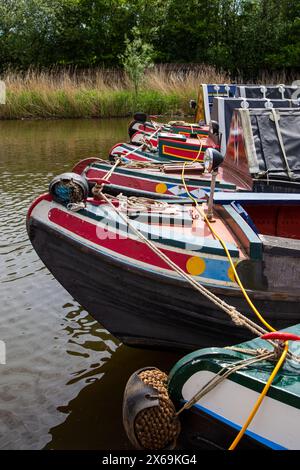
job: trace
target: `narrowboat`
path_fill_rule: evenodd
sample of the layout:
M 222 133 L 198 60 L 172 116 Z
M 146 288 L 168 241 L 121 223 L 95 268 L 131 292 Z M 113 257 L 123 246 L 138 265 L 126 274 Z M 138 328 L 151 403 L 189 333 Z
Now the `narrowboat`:
M 135 113 L 132 120 L 129 125 L 128 130 L 128 134 L 131 141 L 134 140 L 134 136 L 138 134 L 146 134 L 155 135 L 159 132 L 167 132 L 175 134 L 179 134 L 188 137 L 192 135 L 199 135 L 199 137 L 205 137 L 208 135 L 209 127 L 208 125 L 201 125 L 198 123 L 191 123 L 183 121 L 170 121 L 167 123 L 161 123 L 154 120 L 152 116 L 149 116 L 145 113 Z
M 299 108 L 264 108 L 252 109 L 247 107 L 234 109 L 224 161 L 219 170 L 218 187 L 226 190 L 259 192 L 260 193 L 273 192 L 280 193 L 300 193 L 300 167 L 299 158 L 300 148 L 299 144 L 300 112 Z M 172 196 L 186 196 L 186 191 L 182 182 L 182 173 L 183 169 L 181 159 L 173 160 L 154 158 L 155 153 L 146 152 L 140 147 L 136 147 L 130 144 L 117 144 L 112 150 L 111 155 L 114 159 L 121 158 L 127 168 L 120 166 L 111 177 L 114 184 L 109 189 L 115 193 L 119 190 L 127 194 L 142 195 L 147 194 L 151 197 Z M 189 174 L 186 178 L 193 191 L 199 185 L 205 192 L 207 185 L 205 173 L 201 170 L 204 157 L 202 153 L 196 161 L 183 160 L 189 164 L 184 169 Z M 100 177 L 105 171 L 109 171 L 109 164 L 94 162 L 98 172 L 92 170 L 90 174 L 96 177 L 97 172 Z M 195 179 L 200 179 L 197 186 Z
M 133 143 L 119 143 L 113 146 L 109 155 L 109 160 L 114 160 L 120 155 L 125 159 L 133 159 L 143 161 L 190 161 L 195 160 L 202 161 L 205 152 L 207 148 L 219 148 L 218 140 L 211 134 L 205 137 L 187 137 L 183 135 L 163 132 L 159 132 L 156 137 L 146 134 L 139 134 L 139 138 Z
M 50 191 L 33 202 L 28 212 L 27 227 L 29 238 L 36 252 L 53 275 L 78 302 L 98 321 L 125 344 L 144 347 L 157 347 L 192 350 L 208 346 L 222 346 L 251 338 L 250 332 L 236 322 L 211 299 L 217 297 L 255 322 L 255 315 L 245 300 L 237 283 L 228 257 L 228 253 L 240 278 L 251 299 L 275 328 L 280 329 L 299 321 L 299 305 L 300 297 L 298 284 L 300 249 L 300 196 L 296 194 L 289 195 L 240 193 L 215 193 L 213 207 L 210 199 L 201 201 L 198 208 L 185 199 L 160 201 L 119 196 L 109 199 L 103 192 L 90 194 L 87 179 L 75 173 L 58 176 L 50 184 Z M 199 207 L 213 218 L 213 225 L 229 250 L 227 255 L 222 245 L 209 228 L 205 219 L 199 213 Z
M 211 175 L 205 171 L 203 163 L 192 162 L 183 167 L 183 163 L 173 164 L 169 162 L 163 164 L 151 163 L 142 168 L 139 163 L 134 161 L 127 163 L 121 161 L 117 167 L 113 168 L 109 162 L 96 158 L 89 158 L 79 162 L 73 167 L 72 172 L 83 175 L 87 178 L 90 187 L 95 184 L 100 184 L 105 182 L 105 192 L 116 196 L 121 193 L 127 196 L 149 197 L 154 199 L 187 198 L 189 193 L 197 199 L 203 199 L 210 193 L 211 179 Z M 216 191 L 238 191 L 247 190 L 247 186 L 233 184 L 234 178 L 231 178 L 232 182 L 230 183 L 225 182 L 222 177 L 222 167 L 220 167 L 215 188 Z M 181 177 L 184 169 L 184 179 Z M 109 176 L 105 181 L 108 174 Z
M 181 415 L 181 445 L 185 448 L 223 450 L 230 448 L 265 386 L 276 363 L 273 356 L 269 358 L 262 353 L 262 360 L 252 361 L 260 351 L 271 352 L 275 350 L 268 340 L 257 338 L 231 348 L 208 348 L 192 352 L 178 361 L 168 375 L 168 393 L 178 410 L 193 399 L 193 403 Z M 300 413 L 300 323 L 285 329 L 278 337 L 297 340 L 289 342 L 289 350 L 294 356 L 286 358 L 269 389 L 261 405 L 237 446 L 238 449 L 300 450 L 300 435 L 299 431 Z M 218 381 L 206 393 L 205 386 L 227 373 L 223 380 Z
M 128 438 L 136 449 L 153 450 L 184 449 L 192 451 L 201 450 L 300 450 L 299 420 L 300 416 L 300 323 L 281 331 L 273 331 L 265 333 L 252 340 L 233 346 L 221 348 L 211 347 L 192 352 L 177 361 L 168 374 L 153 366 L 140 369 L 132 374 L 127 382 L 123 397 L 123 424 Z

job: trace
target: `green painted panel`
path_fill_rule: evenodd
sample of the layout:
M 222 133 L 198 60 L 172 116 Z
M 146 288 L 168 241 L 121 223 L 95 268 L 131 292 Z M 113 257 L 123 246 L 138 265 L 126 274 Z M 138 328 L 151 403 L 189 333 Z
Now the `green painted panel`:
M 181 399 L 181 391 L 184 384 L 195 372 L 202 370 L 206 370 L 218 373 L 223 367 L 231 365 L 241 360 L 251 357 L 246 354 L 222 348 L 208 348 L 196 351 L 185 356 L 174 365 L 169 375 L 169 391 L 172 398 L 177 401 Z M 286 360 L 284 365 L 281 369 L 270 388 L 268 396 L 300 409 L 300 364 L 294 361 Z M 265 361 L 231 374 L 228 379 L 256 391 L 260 393 L 267 381 L 275 365 L 275 362 Z M 272 345 L 268 342 L 259 338 L 254 339 L 236 346 L 242 348 L 251 349 L 266 348 L 272 350 Z M 300 356 L 300 342 L 290 342 L 290 351 L 296 355 Z M 282 331 L 284 331 L 296 334 L 300 336 L 300 323 Z

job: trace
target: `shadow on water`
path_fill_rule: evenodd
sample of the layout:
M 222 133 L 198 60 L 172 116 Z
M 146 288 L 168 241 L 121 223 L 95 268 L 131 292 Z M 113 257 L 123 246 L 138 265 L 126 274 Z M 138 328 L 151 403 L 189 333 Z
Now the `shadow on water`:
M 120 450 L 133 449 L 126 436 L 122 422 L 122 408 L 123 394 L 127 381 L 132 373 L 140 368 L 148 366 L 154 366 L 168 372 L 181 355 L 163 351 L 148 351 L 127 347 L 121 345 L 112 355 L 110 359 L 101 367 L 102 377 L 81 390 L 77 397 L 70 402 L 67 406 L 60 408 L 60 411 L 69 414 L 65 422 L 51 429 L 52 440 L 47 444 L 46 449 L 83 449 Z
M 167 371 L 177 358 L 173 354 L 139 350 L 124 347 L 78 305 L 53 277 L 34 252 L 27 236 L 25 222 L 27 209 L 34 198 L 46 191 L 50 180 L 55 175 L 69 170 L 78 160 L 90 156 L 106 158 L 112 145 L 127 140 L 128 119 L 122 120 L 0 121 L 0 340 L 5 341 L 7 353 L 6 365 L 0 364 L 0 449 L 40 449 L 44 448 L 73 449 L 127 449 L 129 445 L 122 427 L 121 408 L 124 387 L 131 373 L 143 366 L 154 365 Z

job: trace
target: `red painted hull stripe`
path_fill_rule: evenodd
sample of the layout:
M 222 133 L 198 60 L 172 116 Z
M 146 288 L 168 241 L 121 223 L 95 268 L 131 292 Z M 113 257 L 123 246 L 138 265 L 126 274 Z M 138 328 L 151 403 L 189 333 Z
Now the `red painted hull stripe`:
M 153 181 L 133 176 L 128 176 L 115 173 L 109 178 L 110 183 L 126 187 L 147 191 L 156 192 L 156 186 L 160 183 L 159 179 L 155 181 L 154 179 Z M 108 172 L 100 170 L 90 169 L 87 173 L 87 178 L 91 180 L 102 178 Z M 165 182 L 173 186 L 177 186 L 184 187 L 178 180 L 178 183 L 173 182 L 171 183 Z M 188 185 L 189 190 L 193 190 L 198 189 L 198 187 Z M 166 194 L 169 194 L 173 195 L 174 194 L 167 189 Z
M 171 156 L 173 156 L 178 158 L 183 157 L 188 159 L 192 159 L 192 160 L 196 158 L 199 152 L 199 148 L 198 150 L 186 150 L 182 148 L 171 147 L 164 144 L 163 147 L 162 156 L 166 157 Z M 202 151 L 201 151 L 198 159 L 200 162 L 203 161 L 204 152 L 206 150 L 204 150 Z
M 83 238 L 102 247 L 113 251 L 116 253 L 156 267 L 170 270 L 169 266 L 162 260 L 146 245 L 142 242 L 129 238 L 125 238 L 116 233 L 110 231 L 105 227 L 88 222 L 75 215 L 67 213 L 55 208 L 49 211 L 48 216 L 51 222 Z M 165 249 L 161 249 L 166 255 L 186 272 L 186 263 L 190 256 L 180 253 Z

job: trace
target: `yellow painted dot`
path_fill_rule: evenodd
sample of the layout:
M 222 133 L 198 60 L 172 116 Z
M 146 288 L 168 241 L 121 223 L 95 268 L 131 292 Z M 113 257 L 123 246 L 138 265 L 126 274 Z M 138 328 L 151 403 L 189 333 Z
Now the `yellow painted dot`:
M 232 267 L 230 266 L 228 269 L 227 273 L 229 278 L 232 282 L 236 282 L 236 281 Z
M 188 259 L 188 260 L 186 263 L 186 268 L 188 273 L 192 275 L 198 275 L 202 274 L 205 270 L 206 268 L 206 264 L 204 260 L 200 258 L 195 256 Z
M 156 185 L 156 192 L 162 194 L 166 193 L 168 189 L 167 185 L 163 183 L 160 183 Z

